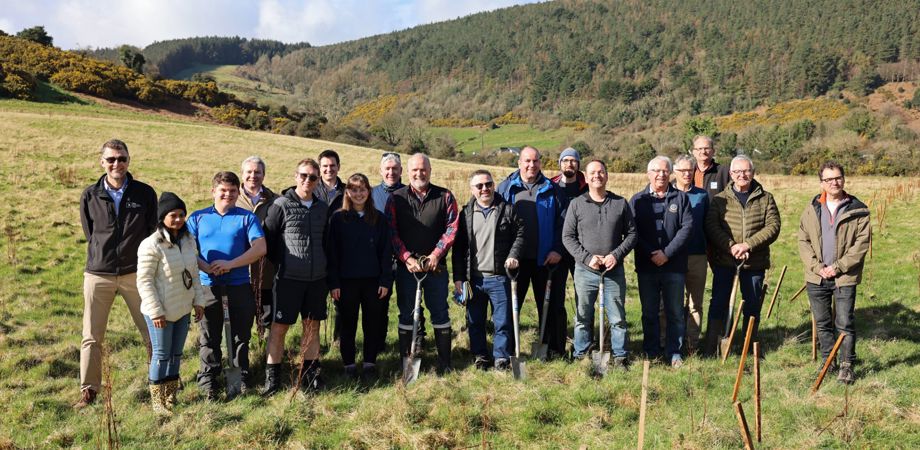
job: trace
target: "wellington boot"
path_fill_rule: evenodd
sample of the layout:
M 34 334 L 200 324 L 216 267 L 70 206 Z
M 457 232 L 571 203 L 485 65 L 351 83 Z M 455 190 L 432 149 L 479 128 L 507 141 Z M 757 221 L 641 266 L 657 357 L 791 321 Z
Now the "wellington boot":
M 438 371 L 442 374 L 448 373 L 453 371 L 451 360 L 452 334 L 451 328 L 435 328 L 435 340 L 438 356 Z
M 723 320 L 712 319 L 708 321 L 704 341 L 703 356 L 711 357 L 716 355 L 720 339 L 724 333 L 725 321 Z
M 264 388 L 260 394 L 263 397 L 269 397 L 281 390 L 280 376 L 281 374 L 281 363 L 276 364 L 266 364 L 266 379 Z
M 404 358 L 408 356 L 411 350 L 412 334 L 411 330 L 398 329 L 398 334 L 399 348 L 400 356 Z
M 165 384 L 150 384 L 149 388 L 152 410 L 157 416 L 168 417 L 172 415 L 172 413 L 166 406 L 165 401 L 166 395 Z
M 162 384 L 164 391 L 164 405 L 168 410 L 172 411 L 177 403 L 177 393 L 179 390 L 180 385 L 179 380 L 171 380 Z

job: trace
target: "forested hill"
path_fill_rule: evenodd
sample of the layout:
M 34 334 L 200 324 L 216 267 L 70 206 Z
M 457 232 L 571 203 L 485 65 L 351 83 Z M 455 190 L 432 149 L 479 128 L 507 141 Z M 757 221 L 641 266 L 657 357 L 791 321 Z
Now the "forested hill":
M 567 1 L 518 6 L 335 45 L 299 49 L 279 58 L 262 57 L 256 63 L 240 70 L 245 75 L 294 92 L 301 92 L 330 114 L 345 113 L 355 105 L 385 94 L 414 93 L 413 114 L 431 118 L 451 117 L 487 120 L 516 109 L 559 113 L 563 120 L 585 120 L 615 127 L 656 118 L 665 120 L 682 112 L 723 114 L 752 109 L 760 104 L 824 94 L 831 90 L 848 89 L 861 95 L 884 81 L 913 79 L 920 54 L 920 0 L 644 0 L 607 2 Z
M 255 62 L 261 57 L 270 58 L 276 56 L 282 56 L 295 50 L 311 47 L 308 43 L 287 44 L 272 40 L 250 39 L 235 37 L 218 37 L 198 37 L 168 40 L 155 42 L 142 49 L 133 49 L 142 53 L 146 60 L 145 71 L 167 78 L 173 77 L 181 71 L 192 66 L 201 64 L 230 65 L 246 64 Z M 119 49 L 105 48 L 90 52 L 93 56 L 116 62 L 120 60 Z

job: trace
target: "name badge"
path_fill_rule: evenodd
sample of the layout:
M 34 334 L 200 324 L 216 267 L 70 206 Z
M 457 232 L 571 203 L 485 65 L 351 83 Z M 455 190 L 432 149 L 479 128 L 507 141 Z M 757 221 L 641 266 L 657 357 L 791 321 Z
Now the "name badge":
M 717 182 L 713 181 L 715 182 L 710 182 L 710 189 L 718 189 L 718 182 Z

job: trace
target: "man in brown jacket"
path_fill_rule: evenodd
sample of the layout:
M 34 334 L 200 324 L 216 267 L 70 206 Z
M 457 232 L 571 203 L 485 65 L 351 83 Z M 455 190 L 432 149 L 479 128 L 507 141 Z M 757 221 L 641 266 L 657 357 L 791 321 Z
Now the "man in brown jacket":
M 827 161 L 818 169 L 822 190 L 802 212 L 798 237 L 800 257 L 804 265 L 805 278 L 812 312 L 817 325 L 817 333 L 823 358 L 822 366 L 829 355 L 838 335 L 845 334 L 839 353 L 840 367 L 837 380 L 848 385 L 855 381 L 853 366 L 855 358 L 854 310 L 857 286 L 861 280 L 864 259 L 869 247 L 870 233 L 870 212 L 867 206 L 844 190 L 844 168 L 834 161 Z M 836 315 L 832 317 L 832 300 L 836 301 Z
M 741 333 L 745 332 L 749 317 L 755 317 L 754 341 L 757 335 L 765 271 L 770 265 L 770 246 L 779 236 L 781 221 L 777 206 L 772 196 L 754 178 L 754 162 L 746 155 L 739 155 L 732 160 L 730 166 L 731 183 L 712 199 L 706 218 L 705 231 L 711 251 L 711 261 L 713 274 L 712 295 L 708 317 L 706 340 L 706 352 L 713 355 L 720 335 L 724 332 L 725 321 L 731 319 L 728 308 L 736 267 L 740 263 L 739 286 L 743 300 L 744 327 Z
M 278 195 L 263 184 L 266 171 L 265 162 L 258 156 L 250 156 L 243 161 L 241 165 L 242 180 L 241 193 L 236 205 L 251 212 L 258 217 L 260 225 L 264 228 L 267 211 Z M 256 320 L 259 337 L 262 338 L 265 330 L 270 329 L 272 316 L 273 293 L 273 284 L 276 270 L 273 264 L 266 257 L 262 257 L 250 266 L 250 275 L 254 295 L 257 300 L 257 309 Z

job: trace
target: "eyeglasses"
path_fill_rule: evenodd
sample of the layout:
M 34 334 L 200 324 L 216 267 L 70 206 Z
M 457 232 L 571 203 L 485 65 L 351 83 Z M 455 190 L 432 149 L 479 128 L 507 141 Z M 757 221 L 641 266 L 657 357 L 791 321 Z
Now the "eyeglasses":
M 688 174 L 693 172 L 695 170 L 693 169 L 674 169 L 675 172 L 678 172 L 684 174 Z
M 297 177 L 302 180 L 306 180 L 309 182 L 315 182 L 318 178 L 319 177 L 315 174 L 310 174 L 299 172 L 298 174 L 297 172 Z
M 487 182 L 474 184 L 470 186 L 478 190 L 483 190 L 484 188 L 491 189 L 492 189 L 494 185 L 494 181 L 491 181 Z
M 651 169 L 647 171 L 651 173 L 666 173 L 664 174 L 670 173 L 670 170 L 666 169 Z
M 832 183 L 843 183 L 845 177 L 841 176 L 837 176 L 839 177 L 827 178 L 820 180 L 825 183 L 831 184 Z
M 119 156 L 117 157 L 103 157 L 102 159 L 109 164 L 115 164 L 116 162 L 125 163 L 130 159 L 126 156 Z
M 731 170 L 731 174 L 738 175 L 743 175 L 741 174 L 749 175 L 753 173 L 753 171 L 752 169 L 749 169 L 745 170 Z

